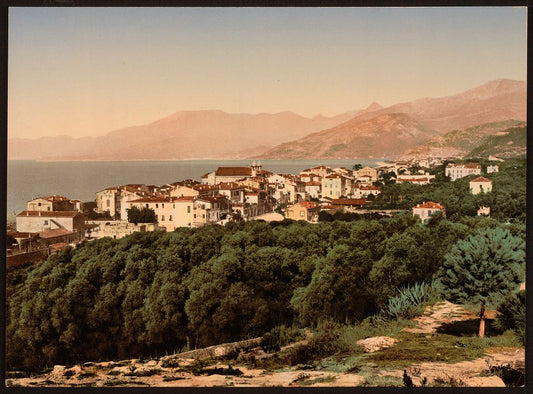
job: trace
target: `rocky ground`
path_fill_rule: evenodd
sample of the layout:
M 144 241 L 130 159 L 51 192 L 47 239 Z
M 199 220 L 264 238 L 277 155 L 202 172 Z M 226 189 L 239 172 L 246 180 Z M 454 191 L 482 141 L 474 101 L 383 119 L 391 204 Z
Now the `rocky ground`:
M 7 386 L 47 387 L 120 386 L 164 386 L 183 387 L 252 386 L 341 386 L 386 385 L 389 378 L 391 385 L 402 385 L 402 379 L 405 372 L 416 386 L 431 385 L 456 386 L 505 387 L 503 380 L 491 372 L 491 367 L 507 365 L 511 367 L 524 370 L 525 353 L 523 348 L 489 348 L 483 357 L 473 360 L 450 364 L 446 363 L 429 362 L 407 365 L 398 370 L 384 369 L 374 366 L 371 374 L 354 371 L 350 372 L 338 372 L 330 370 L 303 369 L 299 366 L 272 371 L 250 368 L 238 363 L 219 360 L 214 363 L 203 362 L 200 358 L 211 358 L 212 354 L 222 354 L 234 344 L 226 344 L 204 349 L 196 353 L 179 354 L 148 361 L 134 360 L 127 360 L 116 362 L 86 363 L 69 367 L 57 365 L 50 371 L 36 376 L 24 377 L 15 372 L 8 373 Z M 441 325 L 475 318 L 474 314 L 465 310 L 459 306 L 446 302 L 427 308 L 424 314 L 416 319 L 417 325 L 404 330 L 421 335 L 429 335 L 435 332 Z M 379 352 L 396 345 L 398 339 L 386 337 L 373 337 L 358 342 L 364 352 Z M 241 351 L 239 359 L 243 360 L 252 355 L 257 358 L 270 356 L 259 347 L 255 346 L 245 352 Z M 290 346 L 304 345 L 309 339 L 309 334 L 306 339 Z M 250 346 L 256 345 L 256 339 L 248 341 Z

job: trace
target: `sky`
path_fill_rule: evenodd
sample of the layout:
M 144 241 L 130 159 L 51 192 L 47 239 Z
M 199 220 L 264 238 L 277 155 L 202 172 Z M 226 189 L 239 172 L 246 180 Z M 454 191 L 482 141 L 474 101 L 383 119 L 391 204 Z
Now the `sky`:
M 274 113 L 288 110 L 309 117 L 320 114 L 328 116 L 365 108 L 373 102 L 387 106 L 424 97 L 439 97 L 456 94 L 498 78 L 526 80 L 526 27 L 527 11 L 525 7 L 375 8 L 35 8 L 10 7 L 9 12 L 8 70 L 8 138 L 31 138 L 60 135 L 77 137 L 102 135 L 119 128 L 150 123 L 178 111 L 218 109 L 231 113 Z

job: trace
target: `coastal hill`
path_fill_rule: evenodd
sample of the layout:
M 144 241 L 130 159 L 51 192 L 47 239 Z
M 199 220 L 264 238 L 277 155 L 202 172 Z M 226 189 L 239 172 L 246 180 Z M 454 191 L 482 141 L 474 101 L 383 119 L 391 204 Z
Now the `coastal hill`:
M 333 128 L 312 134 L 297 141 L 283 144 L 261 155 L 262 158 L 270 159 L 337 158 L 335 159 L 355 158 L 390 157 L 397 156 L 415 144 L 437 135 L 435 131 L 428 129 L 405 113 L 386 113 L 367 120 L 362 120 L 357 117 Z
M 525 135 L 525 121 L 509 120 L 508 121 L 494 122 L 461 130 L 453 130 L 441 136 L 436 137 L 421 145 L 419 145 L 405 152 L 401 159 L 406 160 L 417 157 L 426 157 L 430 156 L 437 157 L 455 157 L 467 156 L 471 151 L 479 146 L 489 144 L 492 139 L 486 140 L 490 137 L 495 137 L 509 134 L 509 129 L 515 127 L 522 128 Z M 509 145 L 500 145 L 493 146 L 490 154 L 495 155 L 501 155 L 506 153 L 509 149 Z M 514 152 L 518 146 L 525 154 L 526 146 L 525 139 L 516 141 L 517 144 L 512 147 Z
M 272 159 L 323 158 L 389 157 L 393 158 L 401 156 L 404 151 L 418 146 L 430 140 L 453 130 L 470 128 L 491 122 L 513 120 L 526 121 L 526 82 L 500 79 L 456 95 L 439 98 L 426 98 L 382 108 L 373 105 L 369 108 L 357 114 L 349 121 L 298 140 L 286 143 L 269 150 L 257 157 Z
M 73 138 L 68 136 L 44 137 L 37 139 L 9 139 L 8 159 L 17 160 L 155 160 L 224 158 L 231 159 L 243 158 L 287 141 L 300 138 L 310 133 L 334 126 L 353 117 L 354 112 L 349 112 L 332 117 L 319 116 L 307 118 L 288 111 L 272 114 L 232 114 L 217 110 L 179 111 L 169 116 L 146 125 L 129 127 L 113 131 L 103 136 L 95 137 Z

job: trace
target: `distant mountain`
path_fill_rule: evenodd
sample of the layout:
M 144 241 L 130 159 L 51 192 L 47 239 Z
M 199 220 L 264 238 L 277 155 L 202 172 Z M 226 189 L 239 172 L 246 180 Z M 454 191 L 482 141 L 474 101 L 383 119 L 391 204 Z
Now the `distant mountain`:
M 483 142 L 485 137 L 505 132 L 504 130 L 514 127 L 525 127 L 525 122 L 516 120 L 509 120 L 507 121 L 489 123 L 474 127 L 462 130 L 454 130 L 443 135 L 436 137 L 421 145 L 415 147 L 408 150 L 402 155 L 402 159 L 407 159 L 417 157 L 444 157 L 463 156 L 468 154 L 473 148 L 478 146 Z
M 428 127 L 441 133 L 457 129 L 463 129 L 491 122 L 496 122 L 511 119 L 526 120 L 527 101 L 526 82 L 506 79 L 499 79 L 455 95 L 438 98 L 424 98 L 409 102 L 396 104 L 392 106 L 372 111 L 363 111 L 354 117 L 361 119 L 369 119 L 378 115 L 388 113 L 404 113 Z
M 152 159 L 169 160 L 175 159 L 244 158 L 270 148 L 278 144 L 305 136 L 310 133 L 339 124 L 353 117 L 353 113 L 346 113 L 331 117 L 318 116 L 313 118 L 307 118 L 287 111 L 274 114 L 231 114 L 218 110 L 208 111 L 181 111 L 146 125 L 125 128 L 113 131 L 104 136 L 96 137 L 74 138 L 68 136 L 54 137 L 43 137 L 35 140 L 13 138 L 8 141 L 8 159 L 64 160 L 148 160 Z
M 282 144 L 255 157 L 268 159 L 329 158 L 333 159 L 381 157 L 395 158 L 402 155 L 405 151 L 426 143 L 432 138 L 454 130 L 462 130 L 493 122 L 500 122 L 512 119 L 525 122 L 527 105 L 526 82 L 500 79 L 452 96 L 437 98 L 425 98 L 384 108 L 374 103 L 366 109 L 361 111 L 348 121 L 332 128 L 321 131 L 297 140 Z M 514 126 L 513 121 L 504 127 Z M 382 129 L 385 123 L 389 129 Z M 404 130 L 411 130 L 406 135 Z M 483 132 L 484 128 L 476 131 Z
M 149 124 L 118 129 L 100 137 L 73 138 L 68 136 L 27 139 L 12 138 L 8 140 L 8 159 L 67 160 L 162 160 L 185 159 L 237 159 L 255 157 L 292 159 L 317 157 L 334 159 L 341 158 L 395 157 L 407 150 L 452 130 L 462 130 L 482 124 L 513 119 L 526 121 L 526 82 L 500 79 L 456 95 L 439 98 L 425 98 L 384 108 L 375 102 L 360 112 L 349 112 L 333 117 L 318 116 L 308 118 L 287 111 L 274 114 L 230 114 L 219 110 L 201 111 L 181 111 Z
M 260 157 L 266 159 L 305 159 L 333 158 L 340 159 L 349 158 L 396 157 L 415 144 L 435 136 L 436 132 L 427 128 L 406 114 L 398 113 L 382 114 L 370 119 L 361 120 L 357 117 L 332 128 L 309 135 L 301 139 L 283 144 L 264 153 Z
M 527 128 L 524 124 L 523 126 L 504 130 L 496 135 L 492 135 L 484 138 L 478 146 L 469 152 L 466 156 L 469 157 L 482 157 L 495 156 L 501 158 L 508 158 L 518 156 L 525 155 L 527 151 Z

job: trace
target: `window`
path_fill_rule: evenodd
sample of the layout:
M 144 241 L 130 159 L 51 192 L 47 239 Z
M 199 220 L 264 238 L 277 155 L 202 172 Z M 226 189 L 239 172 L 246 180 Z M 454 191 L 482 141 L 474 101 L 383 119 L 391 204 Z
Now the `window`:
M 169 221 L 172 221 L 173 220 L 172 215 L 169 215 Z
M 194 214 L 194 218 L 196 218 L 196 214 Z
M 40 201 L 38 204 L 39 207 L 42 205 Z
M 49 221 L 48 220 L 44 220 L 44 225 L 48 225 L 49 223 Z
M 148 207 L 149 209 L 149 204 L 145 204 L 147 209 Z
M 206 219 L 205 218 L 205 214 L 202 214 L 202 218 Z
M 156 202 L 156 208 L 158 208 L 158 204 Z
M 110 199 L 106 200 L 106 206 L 109 207 L 110 207 L 110 200 L 108 200 Z
M 163 215 L 161 215 L 161 221 L 165 221 L 165 216 Z
M 47 207 L 47 210 L 50 211 L 50 207 Z
M 192 207 L 188 206 L 187 207 L 187 213 L 191 213 L 191 209 L 190 208 Z
M 162 203 L 162 208 L 164 208 L 164 203 Z

